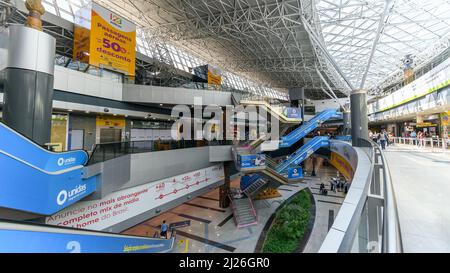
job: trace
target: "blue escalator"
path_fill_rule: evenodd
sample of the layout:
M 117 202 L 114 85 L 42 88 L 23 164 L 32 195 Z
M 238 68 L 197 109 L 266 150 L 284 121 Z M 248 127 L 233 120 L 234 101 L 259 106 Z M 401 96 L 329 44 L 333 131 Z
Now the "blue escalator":
M 169 252 L 174 248 L 175 236 L 167 239 L 153 238 L 123 235 L 103 232 L 72 229 L 27 223 L 0 221 L 0 253 L 162 253 Z
M 51 152 L 47 150 L 0 122 L 0 171 L 1 175 L 0 184 L 0 207 L 43 215 L 51 215 L 75 203 L 96 191 L 97 183 L 97 177 L 84 178 L 84 166 L 88 161 L 88 154 L 84 151 L 74 151 L 62 153 Z
M 322 148 L 330 146 L 330 142 L 328 137 L 315 137 L 310 141 L 299 149 L 294 153 L 285 161 L 277 166 L 274 170 L 278 173 L 282 173 L 286 171 L 289 167 L 293 166 L 297 166 L 308 158 L 318 150 Z
M 323 123 L 328 120 L 336 118 L 342 118 L 342 113 L 338 113 L 335 109 L 330 109 L 322 112 L 309 121 L 304 123 L 303 125 L 286 136 L 282 137 L 279 148 L 287 148 L 292 146 L 307 135 L 312 132 L 316 129 Z

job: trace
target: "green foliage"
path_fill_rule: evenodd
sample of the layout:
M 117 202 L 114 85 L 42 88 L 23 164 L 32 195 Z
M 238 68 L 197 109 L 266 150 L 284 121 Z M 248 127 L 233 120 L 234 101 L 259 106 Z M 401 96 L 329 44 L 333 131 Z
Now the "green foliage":
M 296 250 L 308 227 L 309 220 L 310 216 L 311 200 L 309 195 L 306 191 L 302 191 L 289 203 L 277 213 L 273 224 L 267 235 L 263 249 L 263 253 L 291 253 Z

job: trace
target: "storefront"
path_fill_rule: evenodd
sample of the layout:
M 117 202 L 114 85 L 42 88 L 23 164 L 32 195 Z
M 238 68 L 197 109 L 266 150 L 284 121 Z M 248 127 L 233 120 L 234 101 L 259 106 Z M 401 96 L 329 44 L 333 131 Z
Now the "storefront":
M 416 126 L 416 130 L 419 132 L 423 132 L 428 137 L 436 137 L 440 135 L 440 115 L 438 114 L 435 114 L 423 117 L 423 121 L 419 122 L 417 122 Z
M 111 115 L 100 115 L 96 117 L 96 144 L 124 142 L 127 138 L 126 133 L 126 122 L 125 117 L 121 116 Z

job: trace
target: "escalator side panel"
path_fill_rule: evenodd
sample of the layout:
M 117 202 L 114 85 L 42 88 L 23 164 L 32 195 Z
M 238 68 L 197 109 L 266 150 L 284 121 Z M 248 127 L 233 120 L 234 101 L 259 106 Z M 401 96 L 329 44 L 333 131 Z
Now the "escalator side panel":
M 99 235 L 88 235 L 81 231 L 70 233 L 64 230 L 57 233 L 37 231 L 19 230 L 10 230 L 0 229 L 0 253 L 159 253 L 168 252 L 173 248 L 174 244 L 175 238 L 165 240 L 153 238 L 141 238 L 128 236 L 97 234 Z
M 62 153 L 57 153 L 51 152 L 39 146 L 39 145 L 0 122 L 0 151 L 9 154 L 48 172 L 55 172 L 78 166 L 85 165 L 88 160 L 88 154 L 84 151 L 74 151 Z
M 44 215 L 51 215 L 75 203 L 96 191 L 97 185 L 97 177 L 95 176 L 83 181 L 83 170 L 82 166 L 57 173 L 47 173 L 16 159 L 10 157 L 0 152 L 0 173 L 4 176 L 0 181 L 0 207 L 12 209 Z

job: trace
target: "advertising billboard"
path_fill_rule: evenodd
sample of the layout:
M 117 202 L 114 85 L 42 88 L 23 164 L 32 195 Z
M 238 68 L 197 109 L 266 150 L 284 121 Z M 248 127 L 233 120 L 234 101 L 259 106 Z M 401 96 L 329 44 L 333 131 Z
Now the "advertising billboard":
M 300 179 L 304 178 L 303 173 L 303 169 L 300 167 L 296 167 L 294 168 L 289 168 L 288 171 L 288 179 Z
M 339 141 L 331 141 L 331 145 L 330 147 L 331 153 L 331 157 L 330 162 L 348 181 L 352 181 L 353 177 L 358 165 L 358 157 L 356 152 L 353 148 L 350 143 Z
M 224 171 L 223 164 L 219 164 L 207 168 L 170 178 L 115 192 L 107 196 L 100 200 L 80 202 L 50 217 L 46 217 L 46 224 L 58 226 L 72 227 L 80 229 L 99 230 L 104 230 L 117 224 L 161 206 L 191 193 L 209 186 L 224 180 Z
M 101 6 L 93 2 L 91 4 L 84 7 L 79 10 L 76 15 L 74 33 L 74 50 L 73 55 L 74 59 L 84 62 L 96 67 L 111 69 L 129 76 L 135 76 L 135 64 L 136 58 L 135 54 L 136 42 L 136 26 L 131 22 Z
M 287 118 L 300 119 L 302 118 L 302 109 L 300 108 L 287 108 Z
M 265 168 L 266 164 L 266 156 L 264 155 L 240 155 L 239 158 L 239 165 L 241 169 L 241 170 L 250 169 L 261 169 Z
M 222 71 L 217 67 L 213 67 L 215 66 L 208 65 L 208 84 L 217 85 L 221 85 L 222 83 Z

